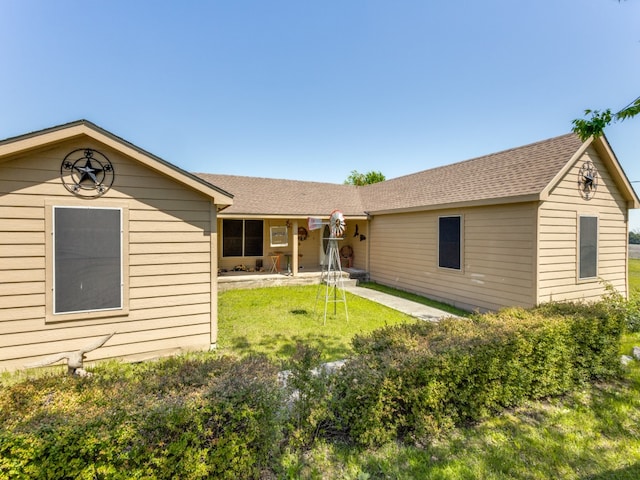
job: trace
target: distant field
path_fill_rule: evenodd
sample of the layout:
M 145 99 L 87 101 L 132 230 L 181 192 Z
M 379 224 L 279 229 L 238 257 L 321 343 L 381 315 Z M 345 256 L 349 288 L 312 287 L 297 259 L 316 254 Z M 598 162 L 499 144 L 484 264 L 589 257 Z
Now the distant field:
M 640 259 L 636 258 L 629 258 L 629 287 L 631 291 L 635 291 L 640 293 Z

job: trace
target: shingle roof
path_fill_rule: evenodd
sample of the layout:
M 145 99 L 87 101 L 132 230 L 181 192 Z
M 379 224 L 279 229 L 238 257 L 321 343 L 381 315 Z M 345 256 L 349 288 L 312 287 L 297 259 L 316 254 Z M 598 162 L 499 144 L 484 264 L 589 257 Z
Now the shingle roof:
M 583 144 L 575 134 L 568 134 L 559 137 L 449 165 L 444 166 L 393 179 L 365 187 L 361 192 L 362 202 L 368 212 L 384 211 L 422 207 L 434 207 L 454 204 L 475 202 L 479 203 L 535 195 L 539 195 L 562 169 Z
M 364 209 L 361 203 L 357 187 L 349 185 L 267 178 L 197 173 L 197 176 L 210 183 L 234 194 L 234 204 L 224 211 L 224 215 L 266 215 L 309 216 L 327 216 L 335 209 L 340 210 L 346 216 L 364 216 Z
M 234 194 L 234 205 L 225 210 L 223 214 L 314 216 L 327 215 L 334 209 L 339 209 L 347 216 L 388 211 L 426 208 L 465 203 L 484 203 L 515 200 L 540 195 L 583 144 L 575 134 L 567 134 L 559 137 L 449 165 L 427 170 L 362 187 L 325 183 L 214 174 L 196 174 L 200 178 Z

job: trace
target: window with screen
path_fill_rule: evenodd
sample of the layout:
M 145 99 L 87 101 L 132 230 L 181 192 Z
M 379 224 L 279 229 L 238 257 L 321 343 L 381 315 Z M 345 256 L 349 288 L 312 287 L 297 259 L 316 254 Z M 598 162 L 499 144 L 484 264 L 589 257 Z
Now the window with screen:
M 259 220 L 223 219 L 222 243 L 223 257 L 236 256 L 263 256 L 263 221 Z
M 598 264 L 597 260 L 598 252 L 598 218 L 595 216 L 579 216 L 579 279 L 597 278 L 597 268 Z
M 449 216 L 447 217 L 439 217 L 438 263 L 439 267 L 460 270 L 461 268 L 461 216 Z
M 53 313 L 57 315 L 62 314 L 123 309 L 123 235 L 122 208 L 53 207 Z

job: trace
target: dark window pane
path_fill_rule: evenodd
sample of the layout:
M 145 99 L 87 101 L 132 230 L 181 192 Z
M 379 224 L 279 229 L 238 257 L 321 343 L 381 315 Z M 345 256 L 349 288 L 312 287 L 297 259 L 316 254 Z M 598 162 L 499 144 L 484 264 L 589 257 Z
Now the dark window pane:
M 54 212 L 54 303 L 54 313 L 62 313 L 122 308 L 121 210 L 117 209 L 73 208 L 63 208 L 55 207 Z
M 225 219 L 223 222 L 223 256 L 242 256 L 243 220 L 237 220 Z
M 439 217 L 439 266 L 445 268 L 460 269 L 461 265 L 461 217 Z
M 579 257 L 579 278 L 592 278 L 597 276 L 597 239 L 598 221 L 597 217 L 592 217 L 582 216 L 580 219 L 580 233 L 579 246 L 580 250 Z
M 245 245 L 244 256 L 263 256 L 263 220 L 245 220 Z

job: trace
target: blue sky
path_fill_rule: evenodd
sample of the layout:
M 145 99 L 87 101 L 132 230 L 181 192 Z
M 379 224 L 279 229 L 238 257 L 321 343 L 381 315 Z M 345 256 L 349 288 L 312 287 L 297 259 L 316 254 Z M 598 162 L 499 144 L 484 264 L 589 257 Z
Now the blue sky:
M 0 0 L 0 139 L 84 118 L 189 171 L 283 178 L 342 183 L 352 171 L 379 171 L 391 178 L 564 134 L 585 108 L 621 108 L 640 95 L 640 2 L 633 0 L 454 1 L 409 0 L 139 1 Z M 606 134 L 630 181 L 640 181 L 640 117 L 608 128 Z M 632 212 L 631 229 L 640 229 L 640 211 Z

